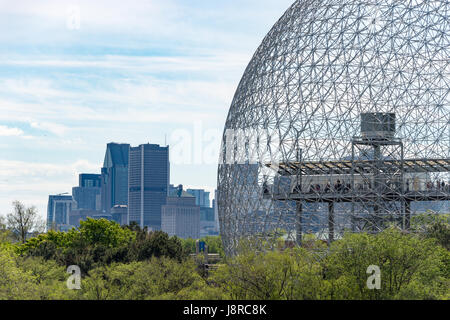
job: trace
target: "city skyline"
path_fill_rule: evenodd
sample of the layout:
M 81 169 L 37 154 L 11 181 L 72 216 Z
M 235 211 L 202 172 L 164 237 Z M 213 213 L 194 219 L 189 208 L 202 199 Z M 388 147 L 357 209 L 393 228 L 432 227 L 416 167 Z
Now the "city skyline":
M 216 187 L 217 159 L 212 163 L 216 149 L 211 149 L 208 165 L 199 154 L 220 140 L 221 132 L 237 83 L 257 45 L 291 1 L 237 1 L 198 3 L 184 3 L 176 1 L 149 1 L 146 6 L 123 4 L 117 1 L 99 1 L 94 4 L 86 1 L 68 2 L 47 0 L 37 7 L 30 1 L 23 1 L 19 4 L 0 3 L 0 22 L 7 31 L 0 36 L 0 85 L 0 214 L 7 214 L 12 210 L 11 201 L 20 200 L 29 205 L 36 205 L 41 217 L 45 218 L 48 195 L 69 192 L 76 183 L 80 173 L 97 173 L 103 159 L 104 145 L 112 141 L 137 145 L 149 142 L 174 147 L 170 183 L 182 183 L 189 189 L 203 188 L 212 193 Z M 191 147 L 188 153 L 176 153 L 176 147 L 185 132 L 191 135 Z M 253 9 L 255 4 L 262 8 L 256 12 Z
M 66 193 L 49 195 L 47 209 L 47 229 L 62 230 L 68 230 L 73 227 L 78 228 L 81 221 L 90 217 L 96 219 L 104 218 L 125 225 L 136 223 L 142 228 L 147 227 L 152 231 L 161 230 L 163 217 L 163 208 L 167 205 L 168 214 L 172 216 L 173 221 L 168 224 L 176 224 L 176 231 L 170 229 L 178 235 L 217 235 L 218 229 L 214 201 L 212 205 L 209 198 L 210 192 L 203 189 L 188 189 L 184 192 L 182 184 L 175 186 L 169 183 L 170 177 L 169 146 L 162 146 L 155 144 L 144 144 L 137 146 L 127 144 L 107 143 L 103 166 L 100 170 L 102 174 L 90 173 L 79 173 L 78 184 L 72 188 L 72 194 Z M 187 210 L 192 210 L 194 220 L 188 227 L 185 222 L 178 221 L 188 218 L 183 214 Z M 187 201 L 170 200 L 168 199 L 182 195 L 193 199 Z M 199 223 L 195 223 L 196 219 L 200 219 Z M 183 229 L 185 224 L 187 229 Z

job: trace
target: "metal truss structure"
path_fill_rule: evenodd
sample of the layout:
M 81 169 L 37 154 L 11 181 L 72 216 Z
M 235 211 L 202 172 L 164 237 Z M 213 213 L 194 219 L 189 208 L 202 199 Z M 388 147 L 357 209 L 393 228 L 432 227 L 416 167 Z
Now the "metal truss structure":
M 329 242 L 340 237 L 345 231 L 362 232 L 377 232 L 393 224 L 408 230 L 411 216 L 429 210 L 449 212 L 450 188 L 450 40 L 450 2 L 446 0 L 298 0 L 285 13 L 266 36 L 248 66 L 235 94 L 226 122 L 218 171 L 218 201 L 221 232 L 226 252 L 233 255 L 241 238 L 251 238 L 263 241 L 283 235 L 287 241 L 301 243 L 307 233 Z

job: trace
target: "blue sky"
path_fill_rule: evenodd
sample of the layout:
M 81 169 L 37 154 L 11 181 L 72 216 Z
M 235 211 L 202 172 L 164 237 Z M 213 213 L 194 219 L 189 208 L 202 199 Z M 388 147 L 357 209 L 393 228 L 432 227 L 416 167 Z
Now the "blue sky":
M 41 215 L 45 217 L 48 194 L 71 192 L 71 187 L 77 184 L 78 174 L 84 172 L 99 173 L 107 142 L 124 142 L 136 145 L 147 142 L 161 144 L 168 143 L 171 147 L 171 183 L 181 183 L 188 187 L 203 187 L 212 191 L 216 186 L 217 154 L 224 123 L 235 90 L 247 64 L 266 33 L 294 0 L 212 0 L 194 1 L 152 0 L 104 1 L 20 0 L 16 1 L 0 0 L 0 80 L 0 214 L 10 213 L 12 201 L 18 199 L 29 205 L 36 205 Z

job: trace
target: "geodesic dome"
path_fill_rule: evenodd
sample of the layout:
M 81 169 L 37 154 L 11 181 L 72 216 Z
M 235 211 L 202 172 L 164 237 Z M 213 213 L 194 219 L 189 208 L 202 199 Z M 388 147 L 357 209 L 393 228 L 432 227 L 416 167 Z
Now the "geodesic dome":
M 406 229 L 411 215 L 428 210 L 449 211 L 450 131 L 449 1 L 391 0 L 298 0 L 290 7 L 266 36 L 248 66 L 235 94 L 226 122 L 218 171 L 218 202 L 221 233 L 227 253 L 232 253 L 240 239 L 252 236 L 262 239 L 283 235 L 285 239 L 299 242 L 304 234 L 311 233 L 330 242 L 345 231 L 380 230 L 390 223 L 398 223 Z

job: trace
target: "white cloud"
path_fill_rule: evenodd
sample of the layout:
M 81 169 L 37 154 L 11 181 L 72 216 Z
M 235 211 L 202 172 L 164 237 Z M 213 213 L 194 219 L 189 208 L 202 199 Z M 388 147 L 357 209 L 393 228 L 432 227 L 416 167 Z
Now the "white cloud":
M 0 1 L 0 12 L 6 15 L 13 15 L 19 19 L 26 19 L 26 23 L 17 25 L 21 29 L 14 32 L 26 34 L 27 32 L 40 33 L 43 39 L 27 39 L 31 41 L 41 41 L 50 39 L 67 40 L 77 39 L 79 33 L 86 38 L 97 33 L 120 35 L 128 34 L 134 37 L 152 37 L 161 41 L 174 39 L 180 42 L 199 42 L 206 43 L 218 40 L 229 44 L 244 39 L 252 40 L 247 33 L 240 30 L 263 26 L 261 33 L 266 32 L 275 21 L 292 2 L 292 0 L 274 0 L 194 1 L 170 0 L 130 0 L 125 2 L 118 0 L 98 0 L 94 1 L 84 0 L 41 0 L 37 3 L 33 0 L 12 1 Z M 80 29 L 75 32 L 68 31 L 67 20 L 71 17 L 67 9 L 73 6 L 78 7 L 80 14 Z M 0 36 L 11 40 L 14 34 L 4 33 Z M 247 42 L 240 42 L 241 47 Z
M 56 123 L 46 122 L 41 122 L 31 121 L 30 126 L 36 129 L 42 130 L 50 132 L 59 136 L 63 136 L 69 129 L 68 127 Z
M 18 161 L 4 160 L 0 159 L 0 177 L 3 179 L 7 178 L 10 179 L 12 178 L 17 179 L 33 177 L 58 177 L 62 175 L 68 175 L 77 177 L 79 173 L 86 171 L 94 171 L 96 172 L 100 170 L 101 164 L 99 163 L 92 163 L 87 160 L 82 159 L 74 162 L 65 164 L 45 163 Z
M 0 65 L 9 66 L 34 67 L 77 68 L 83 68 L 117 70 L 127 70 L 135 74 L 161 73 L 159 72 L 173 73 L 194 72 L 217 77 L 222 77 L 234 71 L 243 69 L 250 58 L 250 53 L 243 53 L 235 52 L 225 53 L 220 49 L 216 51 L 208 50 L 196 53 L 190 52 L 188 56 L 126 56 L 122 55 L 76 56 L 66 56 L 62 59 L 57 59 L 53 56 L 33 56 L 32 60 L 28 56 L 18 55 L 12 57 L 4 55 L 0 61 Z M 23 90 L 24 84 L 28 87 L 32 85 L 41 91 L 45 87 L 45 83 L 41 80 L 37 79 L 32 82 L 27 83 L 21 82 L 16 82 L 4 83 L 17 90 L 18 87 Z M 224 74 L 216 73 L 218 72 L 225 72 Z
M 203 108 L 193 112 L 194 105 L 188 105 L 184 108 L 180 108 L 181 101 L 173 97 L 174 104 L 156 99 L 145 100 L 146 94 L 140 96 L 123 96 L 105 93 L 101 98 L 111 95 L 110 99 L 97 102 L 100 107 L 94 108 L 69 104 L 58 104 L 54 102 L 43 105 L 31 103 L 18 103 L 0 99 L 0 121 L 12 121 L 29 123 L 34 128 L 51 132 L 60 136 L 67 135 L 72 132 L 76 135 L 82 134 L 81 130 L 87 126 L 108 128 L 112 130 L 118 130 L 117 125 L 155 123 L 184 124 L 190 124 L 199 119 L 206 122 L 215 121 L 220 121 L 221 117 L 214 110 Z M 78 122 L 79 126 L 75 128 L 65 124 L 57 124 L 62 119 L 66 123 Z M 23 114 L 28 114 L 27 118 L 23 118 Z M 89 121 L 90 125 L 82 124 Z
M 0 160 L 0 214 L 5 214 L 10 210 L 12 201 L 17 200 L 24 201 L 28 205 L 36 205 L 42 217 L 45 217 L 46 207 L 48 195 L 66 192 L 72 193 L 70 189 L 78 184 L 78 175 L 81 173 L 99 173 L 101 164 L 92 162 L 82 159 L 70 163 L 62 164 L 4 160 Z
M 34 128 L 47 131 L 62 136 L 69 132 L 74 122 L 95 121 L 105 123 L 134 123 L 138 122 L 161 123 L 191 123 L 196 120 L 211 121 L 219 121 L 224 117 L 233 96 L 239 77 L 243 71 L 245 58 L 239 55 L 224 55 L 207 57 L 132 57 L 118 56 L 98 57 L 84 66 L 101 65 L 106 70 L 117 68 L 123 68 L 124 77 L 105 78 L 100 76 L 97 82 L 92 83 L 90 78 L 79 77 L 70 82 L 73 87 L 58 80 L 33 78 L 27 80 L 21 79 L 0 80 L 0 93 L 3 97 L 0 101 L 0 121 L 18 121 L 28 123 Z M 177 75 L 172 79 L 160 79 L 156 74 L 163 73 Z M 44 60 L 24 61 L 24 66 L 31 67 L 35 64 L 40 64 Z M 186 74 L 193 75 L 197 73 L 197 77 L 185 79 Z M 52 66 L 58 66 L 58 62 L 53 61 Z M 73 88 L 87 88 L 84 90 L 73 90 Z M 33 101 L 24 97 L 36 97 Z M 83 62 L 73 61 L 75 65 Z
M 5 126 L 0 125 L 0 136 L 8 137 L 15 136 L 22 136 L 24 133 L 21 129 L 17 128 L 12 128 Z
M 20 95 L 21 97 L 28 98 L 32 97 L 38 99 L 43 99 L 50 98 L 54 97 L 58 95 L 58 91 L 52 88 L 52 83 L 49 79 L 33 77 L 35 78 L 25 78 L 9 78 L 0 80 L 0 85 L 1 91 L 6 94 L 15 95 Z

